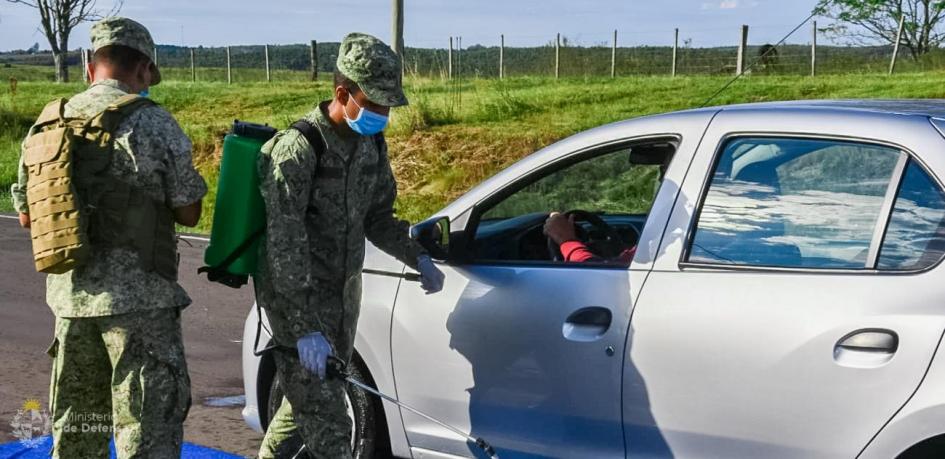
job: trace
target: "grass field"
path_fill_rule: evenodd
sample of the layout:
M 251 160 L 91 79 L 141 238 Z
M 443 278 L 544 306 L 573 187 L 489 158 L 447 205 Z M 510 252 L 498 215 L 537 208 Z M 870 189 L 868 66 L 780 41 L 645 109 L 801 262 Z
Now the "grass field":
M 407 79 L 406 85 L 411 106 L 395 110 L 388 134 L 392 161 L 400 186 L 398 214 L 416 223 L 477 183 L 533 151 L 576 132 L 610 122 L 643 115 L 700 106 L 705 99 L 727 81 L 728 77 L 693 77 L 646 77 L 561 79 L 530 77 L 495 80 L 474 79 L 451 83 L 440 80 Z M 176 116 L 195 144 L 195 163 L 211 185 L 199 231 L 209 230 L 222 138 L 234 119 L 266 123 L 282 129 L 310 109 L 317 101 L 330 97 L 331 88 L 327 80 L 318 82 L 286 81 L 233 84 L 168 81 L 152 89 L 151 96 Z M 945 71 L 888 76 L 879 74 L 834 75 L 811 77 L 787 76 L 750 76 L 743 78 L 717 99 L 714 104 L 816 98 L 945 98 Z M 56 97 L 69 96 L 82 90 L 83 84 L 59 85 L 47 82 L 21 81 L 14 96 L 5 81 L 16 71 L 18 79 L 28 80 L 28 74 L 44 70 L 0 67 L 0 211 L 10 211 L 9 186 L 15 181 L 19 144 L 42 105 Z

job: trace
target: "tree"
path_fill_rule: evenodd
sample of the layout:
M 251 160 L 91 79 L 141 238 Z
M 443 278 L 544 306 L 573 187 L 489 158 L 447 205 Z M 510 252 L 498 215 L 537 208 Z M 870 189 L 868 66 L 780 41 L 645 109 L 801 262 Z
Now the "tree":
M 6 0 L 11 3 L 24 5 L 37 9 L 40 15 L 40 28 L 49 42 L 53 55 L 56 72 L 56 81 L 61 83 L 69 80 L 67 58 L 70 33 L 74 27 L 83 22 L 96 20 L 103 17 L 116 14 L 120 9 L 124 0 L 116 0 L 113 8 L 104 14 L 96 6 L 98 0 Z
M 945 40 L 945 35 L 937 29 L 945 16 L 945 0 L 819 0 L 815 13 L 834 19 L 838 22 L 829 26 L 824 31 L 862 44 L 877 39 L 891 44 L 895 44 L 900 18 L 904 18 L 904 28 L 900 44 L 908 49 L 914 60 L 938 46 Z

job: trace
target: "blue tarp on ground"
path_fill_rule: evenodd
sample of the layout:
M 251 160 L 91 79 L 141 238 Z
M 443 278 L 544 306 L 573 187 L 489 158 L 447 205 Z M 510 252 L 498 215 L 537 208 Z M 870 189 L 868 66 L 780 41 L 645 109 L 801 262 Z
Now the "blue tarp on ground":
M 49 459 L 52 445 L 52 438 L 48 437 L 43 437 L 43 441 L 35 447 L 31 448 L 23 443 L 16 441 L 4 444 L 0 444 L 0 459 Z M 181 458 L 192 459 L 243 459 L 240 456 L 188 443 L 184 443 Z M 112 443 L 111 448 L 112 452 L 110 457 L 115 458 L 114 447 Z

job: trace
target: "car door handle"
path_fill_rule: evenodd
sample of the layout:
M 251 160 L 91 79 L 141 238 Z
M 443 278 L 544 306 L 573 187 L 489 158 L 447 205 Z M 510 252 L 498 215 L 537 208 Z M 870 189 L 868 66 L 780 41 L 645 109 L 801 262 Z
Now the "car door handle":
M 601 338 L 608 330 L 612 322 L 612 312 L 608 308 L 594 306 L 582 308 L 576 311 L 567 318 L 562 328 L 563 336 L 567 339 L 579 342 L 587 342 L 594 341 Z
M 893 331 L 881 329 L 866 329 L 856 331 L 846 335 L 837 342 L 834 349 L 834 358 L 840 365 L 858 368 L 866 368 L 880 366 L 890 361 L 898 349 L 898 335 Z

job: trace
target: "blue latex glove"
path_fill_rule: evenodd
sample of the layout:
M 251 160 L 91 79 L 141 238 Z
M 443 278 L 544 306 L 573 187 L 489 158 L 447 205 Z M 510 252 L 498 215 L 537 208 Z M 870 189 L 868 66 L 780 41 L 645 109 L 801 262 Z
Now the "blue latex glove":
M 428 255 L 420 255 L 418 258 L 418 267 L 421 277 L 421 286 L 426 292 L 428 294 L 436 293 L 442 290 L 444 282 L 445 276 L 439 269 Z
M 301 363 L 303 367 L 323 380 L 326 379 L 327 360 L 329 356 L 333 355 L 333 351 L 331 345 L 321 332 L 315 332 L 300 338 L 297 342 L 297 347 Z

